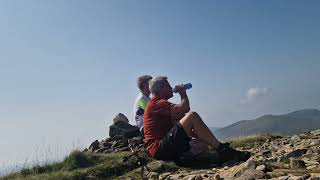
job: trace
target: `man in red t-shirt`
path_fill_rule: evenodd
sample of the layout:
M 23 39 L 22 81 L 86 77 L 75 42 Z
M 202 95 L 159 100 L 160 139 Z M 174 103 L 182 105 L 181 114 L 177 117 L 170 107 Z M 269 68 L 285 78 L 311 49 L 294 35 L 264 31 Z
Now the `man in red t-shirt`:
M 195 112 L 191 112 L 190 109 L 188 97 L 185 90 L 182 85 L 177 86 L 175 87 L 181 98 L 181 102 L 178 104 L 174 104 L 167 101 L 169 99 L 173 96 L 172 88 L 167 80 L 167 77 L 160 77 L 162 76 L 151 79 L 149 83 L 149 88 L 154 97 L 149 102 L 144 113 L 144 132 L 147 149 L 151 156 L 163 160 L 174 160 L 194 147 L 190 147 L 190 141 L 192 138 L 196 138 L 200 141 L 207 147 L 208 145 L 218 150 L 228 149 L 227 154 L 234 156 L 238 151 L 234 150 L 224 143 L 220 143 L 205 124 L 199 115 Z M 242 160 L 248 159 L 247 155 L 246 157 L 241 159 Z M 200 148 L 198 146 L 194 148 Z

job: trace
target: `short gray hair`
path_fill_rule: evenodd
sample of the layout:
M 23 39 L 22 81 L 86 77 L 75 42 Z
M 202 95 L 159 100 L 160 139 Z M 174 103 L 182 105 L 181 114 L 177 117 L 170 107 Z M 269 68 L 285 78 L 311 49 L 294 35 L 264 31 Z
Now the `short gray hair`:
M 164 87 L 167 82 L 167 77 L 163 76 L 159 76 L 157 77 L 156 77 L 150 80 L 149 82 L 149 86 L 150 92 L 154 95 L 158 93 L 162 87 Z
M 142 90 L 143 89 L 143 85 L 147 85 L 148 83 L 152 78 L 152 76 L 148 75 L 142 75 L 144 76 L 140 76 L 137 80 L 137 85 L 140 90 Z

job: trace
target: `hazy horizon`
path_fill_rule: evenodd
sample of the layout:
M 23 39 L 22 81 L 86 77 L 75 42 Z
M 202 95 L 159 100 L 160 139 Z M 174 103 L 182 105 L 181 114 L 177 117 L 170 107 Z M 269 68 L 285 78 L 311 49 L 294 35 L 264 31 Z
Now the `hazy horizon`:
M 311 108 L 320 109 L 320 85 L 318 78 L 320 74 L 320 22 L 320 1 L 255 1 L 251 0 L 237 1 L 120 1 L 72 1 L 42 1 L 36 0 L 24 1 L 6 0 L 0 2 L 0 22 L 2 22 L 0 32 L 0 123 L 0 173 L 5 166 L 37 161 L 37 159 L 59 159 L 76 147 L 81 148 L 86 147 L 96 139 L 101 140 L 106 138 L 113 118 L 120 112 L 126 115 L 133 125 L 133 103 L 139 92 L 136 83 L 137 76 L 148 74 L 153 76 L 166 75 L 171 85 L 192 82 L 193 88 L 188 93 L 192 110 L 198 112 L 209 127 L 222 127 L 240 120 L 254 119 L 267 114 L 284 114 L 297 110 Z M 180 97 L 176 96 L 169 101 L 178 102 Z

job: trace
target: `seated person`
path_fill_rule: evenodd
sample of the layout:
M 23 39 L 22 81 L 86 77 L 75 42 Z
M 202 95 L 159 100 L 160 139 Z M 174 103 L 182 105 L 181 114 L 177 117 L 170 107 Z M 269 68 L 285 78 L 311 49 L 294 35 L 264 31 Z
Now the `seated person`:
M 143 137 L 143 116 L 146 106 L 150 99 L 149 95 L 150 95 L 149 85 L 148 81 L 152 79 L 152 77 L 148 75 L 143 75 L 145 76 L 140 76 L 137 81 L 137 85 L 140 91 L 140 92 L 135 101 L 134 106 L 134 118 L 139 129 Z
M 148 152 L 153 158 L 164 160 L 176 160 L 184 153 L 190 151 L 199 149 L 199 143 L 203 145 L 210 146 L 218 151 L 222 151 L 224 149 L 229 149 L 224 153 L 230 158 L 234 158 L 239 161 L 248 159 L 250 155 L 235 150 L 231 148 L 226 144 L 219 142 L 196 112 L 191 112 L 190 109 L 188 97 L 185 90 L 182 85 L 177 86 L 175 87 L 181 98 L 181 102 L 178 104 L 174 104 L 167 101 L 173 96 L 172 88 L 167 80 L 167 77 L 154 77 L 149 83 L 149 88 L 154 97 L 149 102 L 144 113 L 144 138 Z M 192 138 L 197 140 L 198 143 L 190 143 Z

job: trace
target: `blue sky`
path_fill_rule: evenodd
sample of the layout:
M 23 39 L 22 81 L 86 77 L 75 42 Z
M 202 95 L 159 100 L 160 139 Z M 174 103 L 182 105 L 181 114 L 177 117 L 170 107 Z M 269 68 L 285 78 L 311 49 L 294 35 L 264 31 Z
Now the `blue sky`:
M 22 1 L 7 0 L 0 2 L 0 128 L 0 165 L 17 164 L 36 159 L 56 157 L 75 147 L 86 147 L 95 139 L 104 139 L 108 134 L 108 128 L 117 112 L 123 112 L 133 124 L 132 112 L 134 99 L 138 92 L 135 82 L 137 77 L 144 74 L 168 76 L 171 84 L 191 82 L 194 86 L 189 92 L 191 109 L 198 112 L 209 126 L 224 126 L 243 119 L 252 119 L 267 114 L 282 114 L 305 108 L 320 108 L 320 59 L 320 22 L 320 1 L 272 1 L 146 1 L 81 1 L 71 0 L 44 1 L 40 0 Z M 171 100 L 177 102 L 179 97 Z

